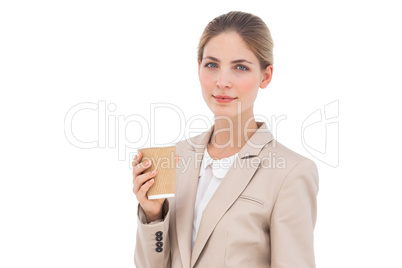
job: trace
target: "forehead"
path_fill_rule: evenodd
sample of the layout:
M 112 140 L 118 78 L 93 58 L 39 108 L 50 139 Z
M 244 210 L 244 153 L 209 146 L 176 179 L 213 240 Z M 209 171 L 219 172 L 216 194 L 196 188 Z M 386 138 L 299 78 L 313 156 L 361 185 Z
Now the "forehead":
M 214 37 L 205 45 L 204 50 L 203 57 L 211 56 L 223 61 L 231 61 L 239 59 L 246 59 L 252 62 L 257 62 L 258 60 L 254 53 L 249 49 L 244 41 L 240 35 L 234 32 L 229 32 L 227 33 L 222 33 Z

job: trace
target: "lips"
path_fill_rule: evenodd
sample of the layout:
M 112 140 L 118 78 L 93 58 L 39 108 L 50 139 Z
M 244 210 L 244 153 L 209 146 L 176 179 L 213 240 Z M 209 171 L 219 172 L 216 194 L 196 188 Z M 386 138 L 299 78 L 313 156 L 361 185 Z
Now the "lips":
M 235 98 L 228 96 L 217 95 L 213 97 L 216 99 L 231 100 L 238 99 L 236 98 Z
M 233 97 L 227 96 L 217 95 L 215 96 L 213 95 L 214 98 L 217 102 L 222 103 L 228 103 L 236 99 L 238 99 Z

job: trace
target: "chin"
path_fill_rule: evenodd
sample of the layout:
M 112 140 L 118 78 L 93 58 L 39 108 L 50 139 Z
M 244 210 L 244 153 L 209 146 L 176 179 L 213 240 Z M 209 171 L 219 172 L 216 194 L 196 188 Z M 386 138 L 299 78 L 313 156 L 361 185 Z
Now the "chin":
M 238 116 L 237 111 L 229 111 L 225 109 L 211 109 L 211 110 L 213 113 L 215 117 L 221 116 L 222 117 L 227 117 L 232 118 Z

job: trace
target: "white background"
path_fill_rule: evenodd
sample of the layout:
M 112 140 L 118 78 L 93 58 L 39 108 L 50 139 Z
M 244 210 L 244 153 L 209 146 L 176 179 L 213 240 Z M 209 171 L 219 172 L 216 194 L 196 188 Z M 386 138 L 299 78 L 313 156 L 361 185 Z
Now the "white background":
M 401 32 L 402 18 L 396 1 L 200 1 L 196 3 L 188 1 L 72 1 L 2 1 L 0 5 L 0 114 L 1 118 L 0 145 L 1 160 L 0 177 L 0 267 L 133 267 L 136 223 L 136 199 L 131 190 L 132 184 L 130 157 L 135 151 L 134 145 L 142 133 L 152 139 L 148 129 L 140 129 L 139 116 L 150 123 L 151 103 L 169 103 L 180 109 L 187 119 L 201 115 L 212 120 L 212 115 L 202 100 L 197 74 L 196 47 L 203 28 L 214 17 L 232 10 L 247 11 L 260 16 L 270 28 L 275 44 L 274 79 L 267 89 L 261 90 L 255 105 L 255 113 L 269 119 L 273 116 L 287 116 L 276 125 L 275 137 L 291 149 L 316 161 L 320 175 L 319 209 L 315 237 L 317 267 L 329 268 L 384 267 L 402 267 L 401 250 L 401 146 L 400 105 L 402 48 Z M 65 118 L 71 108 L 81 103 L 104 104 L 117 108 L 106 111 L 108 121 L 101 120 L 105 126 L 98 131 L 98 110 L 87 110 L 77 113 L 69 127 L 78 140 L 90 142 L 107 135 L 104 146 L 100 140 L 97 148 L 87 149 L 77 147 L 65 134 Z M 156 140 L 177 137 L 177 129 L 189 127 L 172 108 L 158 111 L 154 118 Z M 302 123 L 315 111 L 334 101 L 339 104 L 339 115 L 325 134 L 325 122 L 309 130 L 305 140 L 301 139 Z M 333 148 L 325 152 L 334 167 L 316 158 L 303 146 L 307 142 L 315 148 Z M 119 128 L 112 125 L 120 119 Z M 339 126 L 339 134 L 333 126 Z M 119 149 L 113 143 L 123 145 Z

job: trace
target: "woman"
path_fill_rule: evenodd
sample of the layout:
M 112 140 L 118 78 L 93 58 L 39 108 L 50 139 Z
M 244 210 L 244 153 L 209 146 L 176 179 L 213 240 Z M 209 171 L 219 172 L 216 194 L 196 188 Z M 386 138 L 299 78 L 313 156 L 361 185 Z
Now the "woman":
M 136 267 L 170 267 L 174 268 L 195 267 L 252 267 L 291 268 L 315 267 L 313 244 L 313 234 L 316 218 L 316 198 L 318 190 L 318 174 L 314 162 L 288 149 L 273 139 L 265 124 L 254 120 L 253 107 L 259 89 L 267 87 L 271 80 L 273 71 L 272 40 L 268 28 L 260 18 L 244 12 L 230 12 L 214 19 L 207 25 L 200 40 L 198 54 L 199 77 L 204 100 L 214 114 L 215 124 L 208 132 L 178 143 L 176 149 L 180 158 L 176 178 L 176 196 L 170 199 L 147 200 L 146 193 L 153 183 L 153 172 L 143 173 L 148 165 L 141 161 L 141 155 L 137 155 L 133 162 L 134 192 L 139 202 L 137 239 L 135 253 Z

